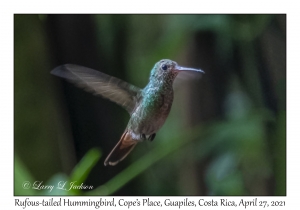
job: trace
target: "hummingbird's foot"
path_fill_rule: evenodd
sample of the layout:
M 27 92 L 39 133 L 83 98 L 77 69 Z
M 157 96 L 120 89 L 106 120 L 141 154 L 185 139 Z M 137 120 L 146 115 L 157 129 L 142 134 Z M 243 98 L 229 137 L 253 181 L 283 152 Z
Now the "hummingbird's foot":
M 155 133 L 151 135 L 150 135 L 148 139 L 149 140 L 152 142 L 154 139 L 156 135 L 156 133 Z
M 156 135 L 156 133 L 154 133 L 150 135 L 141 134 L 141 139 L 144 140 L 148 140 L 152 142 L 154 139 Z

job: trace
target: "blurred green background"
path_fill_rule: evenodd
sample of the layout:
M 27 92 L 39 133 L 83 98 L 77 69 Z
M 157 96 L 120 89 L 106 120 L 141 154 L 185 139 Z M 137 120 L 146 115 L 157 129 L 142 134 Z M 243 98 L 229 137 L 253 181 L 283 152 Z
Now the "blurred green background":
M 200 195 L 286 195 L 286 14 L 270 15 L 80 15 L 27 15 L 15 14 L 14 20 L 14 195 Z M 129 119 L 127 112 L 117 105 L 103 98 L 94 96 L 50 74 L 51 70 L 61 64 L 72 63 L 92 68 L 122 79 L 142 88 L 147 84 L 150 71 L 155 63 L 164 57 L 177 61 L 179 65 L 203 69 L 207 73 L 201 77 L 197 75 L 179 75 L 174 84 L 175 98 L 169 117 L 153 142 L 140 143 L 129 156 L 115 167 L 105 167 L 103 163 L 105 158 L 121 136 Z M 56 185 L 60 181 L 75 181 L 93 186 L 94 190 L 73 190 L 72 191 L 23 189 L 24 180 L 33 183 L 38 180 L 45 185 Z

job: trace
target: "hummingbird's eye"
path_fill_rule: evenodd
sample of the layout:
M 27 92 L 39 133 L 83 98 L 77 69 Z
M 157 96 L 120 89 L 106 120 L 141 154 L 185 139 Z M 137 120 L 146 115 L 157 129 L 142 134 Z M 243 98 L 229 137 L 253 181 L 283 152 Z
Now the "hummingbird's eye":
M 167 70 L 168 68 L 169 67 L 165 64 L 163 64 L 161 68 L 164 70 Z

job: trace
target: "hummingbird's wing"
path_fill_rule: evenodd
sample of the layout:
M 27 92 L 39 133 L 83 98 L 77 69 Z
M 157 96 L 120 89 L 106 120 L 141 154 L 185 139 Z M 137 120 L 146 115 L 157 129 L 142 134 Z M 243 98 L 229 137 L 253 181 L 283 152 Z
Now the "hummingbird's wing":
M 88 91 L 93 93 L 96 95 L 100 95 L 122 106 L 131 114 L 135 106 L 141 91 L 141 89 L 121 80 L 98 71 L 85 67 L 77 65 L 71 64 L 67 64 L 65 65 L 59 66 L 50 72 L 54 75 L 64 78 L 78 86 L 83 88 Z

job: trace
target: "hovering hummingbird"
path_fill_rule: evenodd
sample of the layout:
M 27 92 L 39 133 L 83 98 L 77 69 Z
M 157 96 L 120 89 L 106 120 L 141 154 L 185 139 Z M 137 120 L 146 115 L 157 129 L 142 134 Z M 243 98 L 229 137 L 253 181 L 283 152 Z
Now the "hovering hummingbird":
M 126 128 L 119 141 L 107 157 L 104 163 L 104 166 L 108 164 L 114 166 L 125 158 L 139 142 L 146 140 L 153 141 L 156 135 L 156 133 L 163 125 L 170 111 L 173 100 L 173 82 L 180 71 L 193 71 L 203 73 L 205 72 L 203 70 L 184 67 L 179 66 L 176 62 L 168 59 L 163 59 L 156 63 L 151 71 L 150 75 L 149 82 L 145 88 L 141 89 L 121 80 L 103 73 L 89 68 L 71 64 L 68 64 L 56 67 L 56 68 L 50 72 L 54 75 L 64 78 L 78 86 L 83 88 L 88 91 L 92 92 L 96 95 L 100 95 L 124 107 L 129 113 L 131 117 Z

